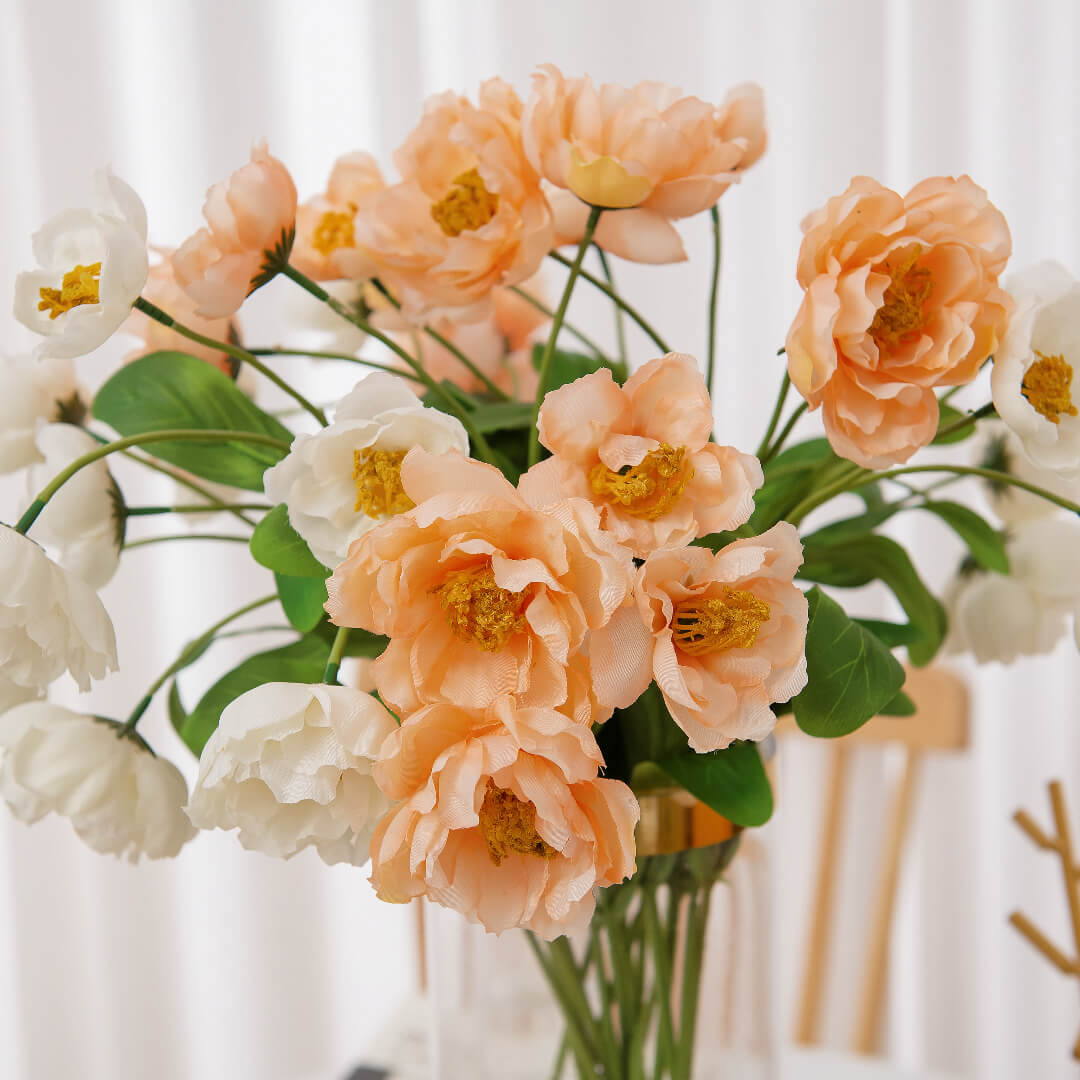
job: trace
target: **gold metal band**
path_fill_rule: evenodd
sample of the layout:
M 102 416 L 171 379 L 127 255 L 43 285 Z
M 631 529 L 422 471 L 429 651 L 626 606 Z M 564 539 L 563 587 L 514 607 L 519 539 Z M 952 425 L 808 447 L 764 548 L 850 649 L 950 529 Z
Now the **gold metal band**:
M 641 815 L 636 832 L 637 853 L 639 857 L 664 854 L 713 845 L 731 839 L 739 828 L 681 788 L 672 788 L 639 795 Z

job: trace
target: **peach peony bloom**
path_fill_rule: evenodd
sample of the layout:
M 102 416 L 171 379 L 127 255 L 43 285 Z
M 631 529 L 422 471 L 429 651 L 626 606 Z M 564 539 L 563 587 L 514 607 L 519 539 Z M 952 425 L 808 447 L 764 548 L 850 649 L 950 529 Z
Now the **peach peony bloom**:
M 753 83 L 734 87 L 719 107 L 657 83 L 643 82 L 630 89 L 608 83 L 596 88 L 589 77 L 566 79 L 553 65 L 542 65 L 536 74 L 522 125 L 526 152 L 535 169 L 561 192 L 551 198 L 560 243 L 580 241 L 590 204 L 621 210 L 601 216 L 594 239 L 598 245 L 622 257 L 645 263 L 666 263 L 687 258 L 673 221 L 707 210 L 764 152 L 766 140 L 762 91 Z
M 372 667 L 379 695 L 401 716 L 428 702 L 446 701 L 468 708 L 484 708 L 502 694 L 518 694 L 522 706 L 562 706 L 571 694 L 566 667 L 580 654 L 589 661 L 593 695 L 606 708 L 631 704 L 648 683 L 647 664 L 628 665 L 619 653 L 625 642 L 649 639 L 630 598 L 633 570 L 630 553 L 600 528 L 599 515 L 587 501 L 573 498 L 542 512 L 531 507 L 496 468 L 463 457 L 455 451 L 434 455 L 418 447 L 407 453 L 400 470 L 401 485 L 416 507 L 390 519 L 355 541 L 329 580 L 327 609 L 333 622 L 387 635 L 391 643 Z
M 803 222 L 804 237 L 798 261 L 798 280 L 806 292 L 786 341 L 789 374 L 794 385 L 815 410 L 822 405 L 825 430 L 836 453 L 870 469 L 905 461 L 934 437 L 939 423 L 935 387 L 969 383 L 1001 340 L 1013 304 L 997 282 L 1011 251 L 1011 237 L 1004 217 L 969 176 L 926 179 L 903 197 L 868 177 L 855 177 L 844 194 L 833 198 Z
M 269 155 L 265 142 L 260 142 L 252 150 L 250 162 L 234 172 L 228 180 L 209 189 L 203 211 L 208 227 L 196 231 L 171 257 L 177 282 L 195 302 L 197 313 L 208 318 L 225 318 L 234 313 L 253 289 L 267 252 L 288 239 L 294 226 L 297 207 L 297 193 L 290 174 L 281 162 Z
M 394 156 L 403 181 L 361 197 L 353 226 L 356 249 L 374 262 L 380 279 L 400 298 L 405 313 L 412 321 L 424 321 L 457 308 L 456 318 L 479 318 L 490 311 L 492 288 L 524 281 L 533 274 L 553 244 L 552 216 L 536 175 L 523 154 L 520 127 L 523 104 L 507 84 L 495 78 L 481 85 L 477 106 L 449 92 L 429 99 L 421 122 Z
M 753 494 L 764 482 L 760 465 L 755 457 L 709 442 L 713 418 L 707 388 L 693 357 L 672 353 L 643 365 L 620 389 L 606 368 L 547 393 L 538 416 L 540 440 L 554 456 L 532 467 L 520 481 L 520 491 L 537 507 L 571 496 L 587 498 L 602 511 L 604 526 L 642 558 L 656 548 L 685 544 L 694 538 L 745 524 L 753 510 Z
M 299 206 L 296 216 L 296 238 L 290 260 L 296 268 L 314 280 L 325 281 L 344 279 L 361 280 L 373 276 L 373 264 L 356 250 L 353 219 L 362 195 L 385 188 L 385 182 L 375 160 L 365 152 L 354 152 L 340 157 L 333 166 L 325 193 Z
M 691 748 L 701 753 L 724 748 L 734 739 L 760 740 L 768 735 L 776 722 L 770 703 L 786 701 L 806 686 L 805 640 L 808 612 L 805 596 L 792 580 L 803 558 L 796 528 L 783 521 L 759 536 L 733 542 L 715 554 L 701 547 L 659 550 L 648 557 L 639 572 L 636 589 L 638 607 L 654 635 L 652 671 L 672 717 L 688 735 Z
M 493 933 L 522 926 L 549 940 L 585 927 L 594 910 L 593 890 L 625 880 L 635 869 L 634 831 L 640 812 L 628 785 L 596 776 L 603 759 L 588 726 L 567 724 L 564 716 L 549 709 L 522 708 L 504 696 L 483 714 L 444 704 L 428 705 L 387 737 L 374 775 L 387 797 L 403 801 L 378 824 L 371 844 L 373 882 L 381 900 L 404 903 L 420 895 L 458 911 Z

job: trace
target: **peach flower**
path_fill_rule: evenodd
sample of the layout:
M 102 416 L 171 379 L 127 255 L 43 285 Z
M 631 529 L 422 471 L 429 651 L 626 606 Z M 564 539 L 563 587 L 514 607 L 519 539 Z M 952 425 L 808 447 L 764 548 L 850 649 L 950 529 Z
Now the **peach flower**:
M 297 210 L 297 193 L 289 172 L 281 162 L 269 155 L 265 142 L 260 142 L 252 150 L 250 162 L 234 172 L 227 181 L 210 187 L 202 211 L 209 227 L 198 230 L 171 257 L 177 281 L 195 302 L 197 313 L 208 318 L 224 318 L 234 313 L 256 285 L 266 252 L 285 242 L 290 243 Z
M 524 281 L 534 273 L 554 242 L 550 211 L 535 172 L 526 160 L 521 142 L 522 103 L 507 84 L 495 78 L 482 84 L 476 106 L 450 92 L 430 98 L 420 123 L 394 156 L 402 181 L 361 197 L 354 225 L 355 247 L 375 263 L 380 278 L 400 299 L 405 313 L 412 321 L 424 321 L 455 308 L 459 319 L 479 318 L 490 311 L 492 288 Z
M 671 222 L 707 210 L 764 152 L 766 140 L 762 91 L 753 83 L 734 87 L 719 107 L 657 83 L 643 82 L 630 89 L 609 83 L 596 88 L 589 77 L 566 79 L 553 65 L 542 65 L 536 74 L 522 125 L 526 152 L 536 171 L 565 194 L 551 197 L 560 243 L 580 240 L 590 204 L 621 210 L 601 216 L 594 239 L 602 248 L 637 262 L 664 263 L 686 259 L 682 241 Z
M 796 528 L 783 521 L 759 536 L 736 541 L 715 553 L 700 547 L 659 550 L 648 557 L 639 572 L 636 586 L 637 604 L 654 637 L 651 671 L 673 719 L 687 733 L 691 748 L 701 753 L 724 748 L 734 739 L 760 740 L 768 735 L 776 722 L 770 704 L 789 700 L 806 685 L 805 640 L 808 612 L 805 596 L 792 580 L 803 559 Z
M 548 709 L 522 708 L 504 696 L 483 714 L 444 704 L 430 705 L 407 719 L 384 743 L 375 778 L 388 798 L 403 801 L 378 824 L 372 842 L 372 881 L 381 900 L 404 903 L 420 895 L 458 911 L 493 932 L 524 926 L 547 940 L 585 928 L 594 910 L 593 890 L 625 880 L 635 869 L 634 831 L 639 815 L 638 803 L 627 784 L 596 776 L 603 759 L 588 726 L 568 724 L 561 714 Z
M 933 438 L 939 425 L 935 387 L 969 383 L 1003 336 L 1013 302 L 997 283 L 1011 251 L 1011 237 L 1004 217 L 969 176 L 926 179 L 903 197 L 868 177 L 855 177 L 844 194 L 833 198 L 803 222 L 804 237 L 798 260 L 798 280 L 806 292 L 786 341 L 790 379 L 814 410 L 822 405 L 825 430 L 836 453 L 870 469 L 905 461 Z
M 451 452 L 433 455 L 417 446 L 406 455 L 400 470 L 401 487 L 417 507 L 393 517 L 355 541 L 329 581 L 327 610 L 336 625 L 360 627 L 392 639 L 372 668 L 379 694 L 399 715 L 407 715 L 424 703 L 443 700 L 469 708 L 485 708 L 501 694 L 518 694 L 522 706 L 561 706 L 570 696 L 567 668 L 580 654 L 589 662 L 594 696 L 604 707 L 630 705 L 648 683 L 647 666 L 630 667 L 619 654 L 625 641 L 648 640 L 631 598 L 633 567 L 629 552 L 600 528 L 599 515 L 587 501 L 572 498 L 544 512 L 531 508 L 497 469 Z
M 519 484 L 524 497 L 538 507 L 571 496 L 587 498 L 602 511 L 604 526 L 642 558 L 656 548 L 680 545 L 710 533 L 736 528 L 747 521 L 753 509 L 753 494 L 764 480 L 757 458 L 709 441 L 712 427 L 711 405 L 705 381 L 692 357 L 671 353 L 648 362 L 619 387 L 605 368 L 546 394 L 538 419 L 540 441 L 554 456 L 532 467 Z
M 362 195 L 385 188 L 385 182 L 375 160 L 365 152 L 354 152 L 340 157 L 333 166 L 325 193 L 299 206 L 296 216 L 296 238 L 290 261 L 298 270 L 315 280 L 324 281 L 343 279 L 361 280 L 373 276 L 373 265 L 356 250 L 353 219 Z

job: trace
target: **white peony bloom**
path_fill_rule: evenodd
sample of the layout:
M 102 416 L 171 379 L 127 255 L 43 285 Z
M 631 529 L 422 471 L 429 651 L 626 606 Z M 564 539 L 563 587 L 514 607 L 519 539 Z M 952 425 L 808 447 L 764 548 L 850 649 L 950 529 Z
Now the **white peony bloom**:
M 100 588 L 112 578 L 118 566 L 124 537 L 124 511 L 122 497 L 103 458 L 77 472 L 51 499 L 34 524 L 35 536 L 44 544 L 55 549 L 55 557 L 60 566 L 81 578 L 94 589 Z M 64 468 L 99 445 L 89 432 L 69 424 L 42 424 L 34 441 L 44 463 L 29 468 L 28 489 L 31 498 Z
M 371 833 L 390 805 L 372 778 L 372 767 L 384 739 L 398 726 L 394 718 L 372 695 L 344 686 L 268 683 L 244 693 L 223 710 L 218 727 L 202 751 L 199 776 L 187 811 L 191 821 L 200 828 L 238 829 L 243 847 L 286 859 L 312 845 L 325 862 L 363 864 L 368 860 Z
M 1002 424 L 987 426 L 992 433 L 990 441 L 980 459 L 980 463 L 1002 470 L 1019 479 L 1035 485 L 1074 502 L 1080 503 L 1080 474 L 1069 476 L 1041 468 L 1028 458 L 1018 437 Z M 1017 526 L 1031 520 L 1060 514 L 1062 509 L 1045 498 L 1015 486 L 990 484 L 988 494 L 994 513 L 1008 526 Z
M 1080 282 L 1059 264 L 1047 261 L 1013 277 L 1007 284 L 1018 304 L 1000 346 L 995 350 L 992 377 L 992 395 L 998 414 L 1020 439 L 1028 456 L 1039 466 L 1065 474 L 1080 471 L 1080 385 L 1075 376 L 1080 364 Z
M 36 361 L 27 356 L 15 357 L 0 357 L 0 473 L 11 473 L 43 459 L 34 442 L 38 421 L 53 422 L 62 419 L 77 423 L 85 413 L 85 406 L 80 398 L 73 365 L 70 359 L 52 359 Z
M 14 314 L 19 321 L 45 338 L 35 348 L 35 357 L 74 358 L 90 352 L 105 342 L 126 320 L 148 277 L 146 210 L 135 191 L 108 171 L 97 176 L 98 196 L 93 207 L 64 210 L 48 221 L 33 237 L 33 250 L 40 269 L 19 274 L 16 279 Z
M 416 444 L 435 454 L 454 449 L 468 455 L 468 437 L 460 421 L 436 409 L 423 406 L 402 379 L 379 371 L 362 379 L 340 403 L 329 426 L 313 435 L 297 435 L 289 454 L 264 475 L 266 495 L 275 503 L 286 503 L 290 522 L 320 562 L 333 569 L 343 560 L 352 541 L 390 515 L 412 507 L 400 484 L 400 465 L 405 453 Z
M 84 692 L 89 690 L 91 678 L 99 679 L 117 667 L 115 633 L 110 619 L 96 592 L 79 578 L 56 565 L 36 543 L 7 526 L 0 526 L 0 706 L 6 701 L 24 700 L 39 693 L 67 669 Z
M 1045 599 L 1071 607 L 1080 600 L 1080 521 L 1072 514 L 1059 513 L 1055 516 L 1033 520 L 1015 529 L 1007 544 L 1011 574 Z
M 152 754 L 138 739 L 118 736 L 118 727 L 43 701 L 20 706 L 0 716 L 0 794 L 17 818 L 32 824 L 51 812 L 70 819 L 79 837 L 96 851 L 124 857 L 135 863 L 142 854 L 150 858 L 174 857 L 195 832 L 183 811 L 188 791 L 182 775 L 173 764 Z

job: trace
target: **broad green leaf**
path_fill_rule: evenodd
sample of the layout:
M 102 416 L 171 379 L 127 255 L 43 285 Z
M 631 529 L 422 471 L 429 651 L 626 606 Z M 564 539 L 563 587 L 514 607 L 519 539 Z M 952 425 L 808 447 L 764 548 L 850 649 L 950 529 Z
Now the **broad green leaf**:
M 904 669 L 875 635 L 849 618 L 840 605 L 815 587 L 808 592 L 809 618 L 806 643 L 808 685 L 793 700 L 794 715 L 800 728 L 810 735 L 831 738 L 849 734 L 877 714 L 896 697 L 905 681 Z
M 542 396 L 559 387 L 606 367 L 615 374 L 611 364 L 604 362 L 591 355 L 564 351 L 556 349 L 553 355 L 546 383 L 540 390 Z M 539 373 L 545 348 L 545 343 L 538 343 L 532 348 L 532 364 Z
M 939 432 L 961 419 L 967 414 L 956 409 L 948 404 L 939 402 Z M 964 441 L 975 433 L 976 427 L 974 423 L 968 427 L 944 436 L 938 433 L 932 441 L 932 445 L 945 445 Z
M 755 493 L 755 509 L 748 524 L 752 536 L 762 532 L 784 518 L 810 491 L 810 477 L 814 471 L 838 460 L 826 439 L 816 438 L 788 447 L 766 465 L 764 486 Z
M 297 630 L 306 633 L 314 629 L 324 616 L 324 608 L 327 598 L 327 590 L 325 580 L 321 577 L 298 577 L 275 573 L 275 580 L 282 607 L 289 621 Z
M 507 402 L 480 403 L 476 406 L 471 417 L 474 425 L 481 434 L 507 430 L 528 429 L 532 424 L 534 406 L 532 402 L 507 401 Z
M 185 353 L 165 351 L 146 355 L 120 368 L 96 393 L 92 414 L 125 436 L 167 429 L 219 429 L 268 435 L 290 444 L 293 437 L 289 430 L 256 406 L 228 377 L 209 364 Z M 263 472 L 282 458 L 285 452 L 271 447 L 244 442 L 204 443 L 172 441 L 145 445 L 146 452 L 211 481 L 255 491 L 263 491 Z
M 169 719 L 174 730 L 180 735 L 188 715 L 183 707 L 175 677 L 170 685 L 167 701 Z
M 965 505 L 950 501 L 933 500 L 925 503 L 921 508 L 935 514 L 955 531 L 966 544 L 974 559 L 986 569 L 1005 575 L 1009 573 L 1009 562 L 1004 540 L 1001 534 L 996 530 L 977 513 Z
M 908 645 L 922 636 L 919 630 L 908 623 L 897 623 L 889 621 L 866 618 L 855 618 L 854 621 L 874 634 L 888 649 Z
M 313 556 L 307 544 L 291 526 L 285 504 L 279 504 L 257 524 L 250 541 L 250 547 L 253 558 L 262 565 L 278 573 L 298 577 L 313 577 L 324 578 L 331 572 Z
M 874 571 L 859 563 L 847 561 L 842 556 L 835 553 L 835 545 L 820 543 L 811 543 L 808 539 L 804 546 L 803 562 L 796 574 L 801 579 L 835 587 L 855 588 L 865 585 L 874 579 Z
M 343 655 L 347 657 L 357 657 L 376 658 L 384 651 L 388 643 L 388 638 L 357 628 L 351 628 L 346 643 L 345 651 Z M 339 628 L 325 619 L 315 628 L 314 633 L 323 638 L 327 643 L 328 647 L 332 646 Z
M 916 708 L 915 703 L 902 689 L 893 699 L 879 710 L 880 715 L 904 717 L 914 715 Z
M 251 656 L 220 679 L 209 689 L 183 723 L 179 733 L 186 745 L 198 756 L 217 726 L 223 709 L 242 694 L 266 682 L 279 681 L 314 683 L 322 680 L 330 650 L 329 645 L 319 637 L 308 635 L 286 646 Z
M 756 745 L 748 742 L 737 742 L 722 750 L 701 754 L 688 750 L 658 762 L 659 767 L 694 796 L 735 824 L 751 827 L 764 825 L 773 813 L 773 798 L 771 788 Z
M 834 522 L 811 533 L 804 539 L 806 543 L 819 542 L 830 543 L 862 535 L 872 531 L 887 521 L 898 511 L 899 507 L 893 506 L 884 506 L 868 510 L 861 514 Z

